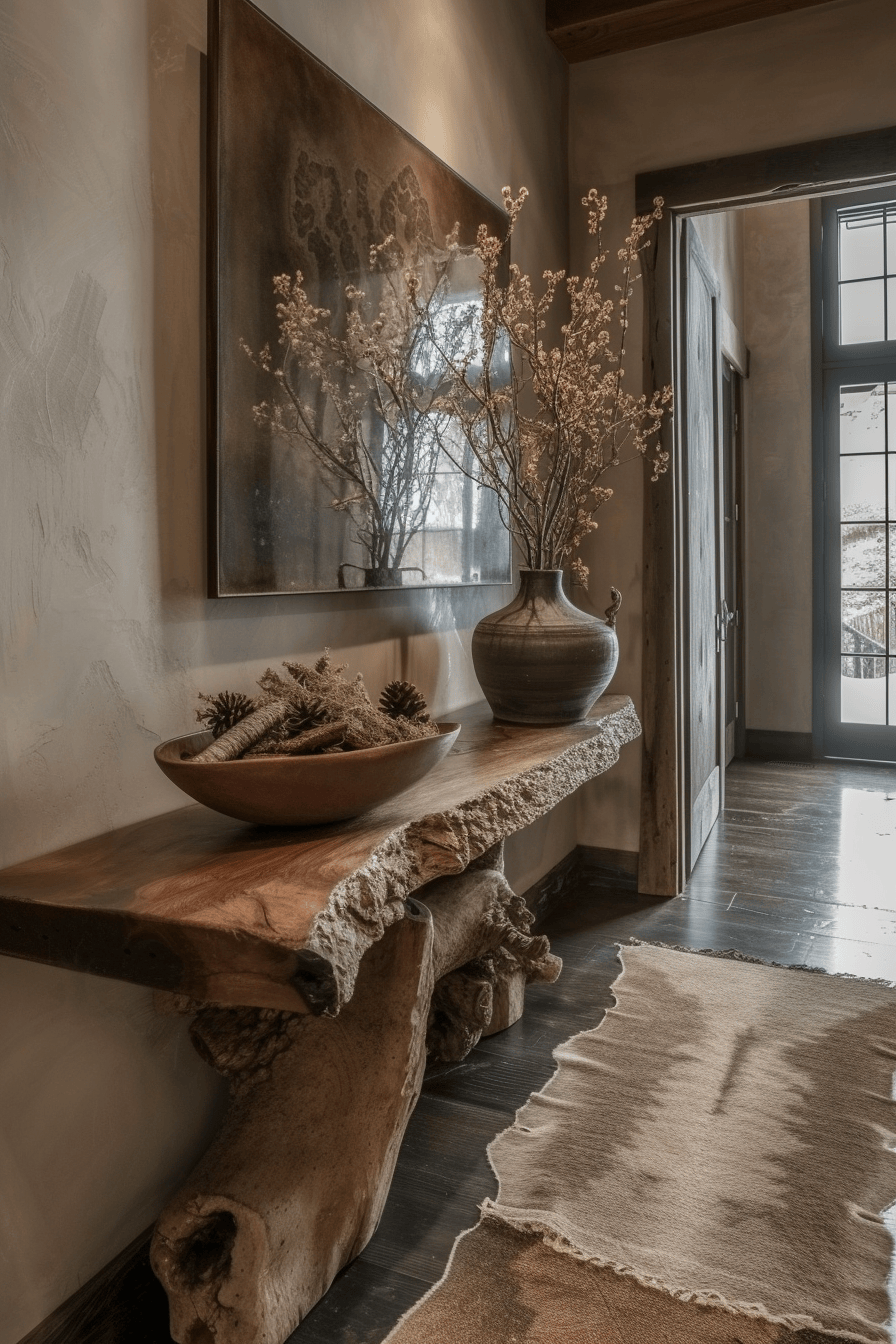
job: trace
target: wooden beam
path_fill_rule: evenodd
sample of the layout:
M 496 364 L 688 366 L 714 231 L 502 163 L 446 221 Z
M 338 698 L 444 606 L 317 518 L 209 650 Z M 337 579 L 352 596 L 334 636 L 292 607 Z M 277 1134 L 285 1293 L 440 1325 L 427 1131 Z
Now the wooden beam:
M 638 174 L 636 178 L 636 209 L 641 212 L 651 209 L 655 196 L 663 197 L 665 210 L 722 209 L 746 202 L 757 203 L 843 190 L 896 176 L 896 126 L 880 129 Z
M 548 0 L 546 18 L 548 35 L 571 64 L 819 5 L 825 0 Z

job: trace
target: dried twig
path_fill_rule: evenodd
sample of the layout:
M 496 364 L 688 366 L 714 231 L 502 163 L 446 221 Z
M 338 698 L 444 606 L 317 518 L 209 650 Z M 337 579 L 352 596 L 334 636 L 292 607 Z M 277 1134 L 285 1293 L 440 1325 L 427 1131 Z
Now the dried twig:
M 285 718 L 292 706 L 288 700 L 273 700 L 253 712 L 219 737 L 192 759 L 199 764 L 230 761 L 238 758 Z
M 347 726 L 344 721 L 326 724 L 306 731 L 295 737 L 268 745 L 260 743 L 246 752 L 246 757 L 256 757 L 268 755 L 286 756 L 299 756 L 312 754 L 340 743 L 343 739 Z

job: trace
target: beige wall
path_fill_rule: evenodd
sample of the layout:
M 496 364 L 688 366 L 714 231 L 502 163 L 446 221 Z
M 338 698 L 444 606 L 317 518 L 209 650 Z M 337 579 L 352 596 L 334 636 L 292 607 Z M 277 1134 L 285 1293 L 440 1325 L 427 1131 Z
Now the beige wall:
M 574 207 L 592 184 L 609 193 L 618 225 L 631 218 L 634 208 L 634 176 L 640 172 L 896 124 L 896 81 L 891 77 L 896 50 L 896 4 L 891 0 L 835 0 L 829 4 L 570 67 L 570 199 Z M 639 702 L 643 480 L 633 469 L 613 482 L 617 492 L 591 541 L 588 557 L 595 591 L 600 597 L 611 580 L 624 591 L 626 603 L 620 625 L 621 658 L 613 689 L 631 690 Z M 630 751 L 616 770 L 583 791 L 579 808 L 579 839 L 584 843 L 637 849 L 640 771 L 635 751 Z M 572 229 L 573 265 L 582 265 L 581 237 Z M 637 371 L 633 365 L 628 380 L 629 391 L 637 389 Z
M 809 202 L 794 200 L 744 211 L 746 340 L 750 351 L 750 376 L 744 387 L 745 448 L 746 722 L 748 728 L 809 733 L 812 729 L 812 439 Z
M 151 761 L 153 744 L 189 726 L 197 689 L 249 688 L 263 667 L 289 655 L 313 656 L 327 644 L 375 687 L 396 674 L 419 682 L 439 714 L 479 698 L 468 659 L 470 628 L 503 597 L 501 589 L 210 601 L 203 596 L 200 178 L 200 54 L 205 48 L 205 0 L 2 0 L 0 147 L 0 428 L 4 484 L 0 524 L 3 724 L 0 752 L 1 863 L 8 863 L 183 803 Z M 218 1081 L 190 1050 L 182 1023 L 157 1019 L 141 990 L 0 958 L 0 1344 L 12 1344 L 153 1218 L 166 1191 L 200 1150 L 222 1099 Z M 493 199 L 504 183 L 529 185 L 532 195 L 516 251 L 523 264 L 563 265 L 567 246 L 565 64 L 544 36 L 542 0 L 271 0 L 270 13 L 355 86 Z M 510 854 L 512 877 L 525 886 L 574 844 L 575 807 L 569 805 L 522 838 Z

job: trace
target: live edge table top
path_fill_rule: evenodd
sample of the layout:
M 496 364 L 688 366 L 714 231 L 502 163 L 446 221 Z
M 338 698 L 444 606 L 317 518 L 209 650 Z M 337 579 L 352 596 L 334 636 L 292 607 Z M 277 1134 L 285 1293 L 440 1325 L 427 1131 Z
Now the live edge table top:
M 558 727 L 522 727 L 496 724 L 482 701 L 454 716 L 463 729 L 450 755 L 420 783 L 361 818 L 314 828 L 280 829 L 249 826 L 195 804 L 140 822 L 0 871 L 0 953 L 143 984 L 206 1002 L 318 1012 L 338 1010 L 351 994 L 361 955 L 403 913 L 405 897 L 435 878 L 459 872 L 501 840 L 523 828 L 616 761 L 622 745 L 640 735 L 640 726 L 628 696 L 603 696 L 583 723 Z

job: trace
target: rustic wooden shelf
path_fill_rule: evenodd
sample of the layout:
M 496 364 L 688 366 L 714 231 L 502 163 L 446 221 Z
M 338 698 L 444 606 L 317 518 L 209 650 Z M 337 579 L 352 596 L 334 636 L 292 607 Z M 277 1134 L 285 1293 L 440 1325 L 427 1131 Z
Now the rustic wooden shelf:
M 195 804 L 106 834 L 0 871 L 0 953 L 172 991 L 206 1002 L 318 1012 L 340 1007 L 350 996 L 362 954 L 403 911 L 403 898 L 436 877 L 461 871 L 494 844 L 529 824 L 617 759 L 620 747 L 641 731 L 629 697 L 605 695 L 585 722 L 555 729 L 496 725 L 483 702 L 458 714 L 463 732 L 447 760 L 412 789 L 359 819 L 311 829 L 252 828 Z

